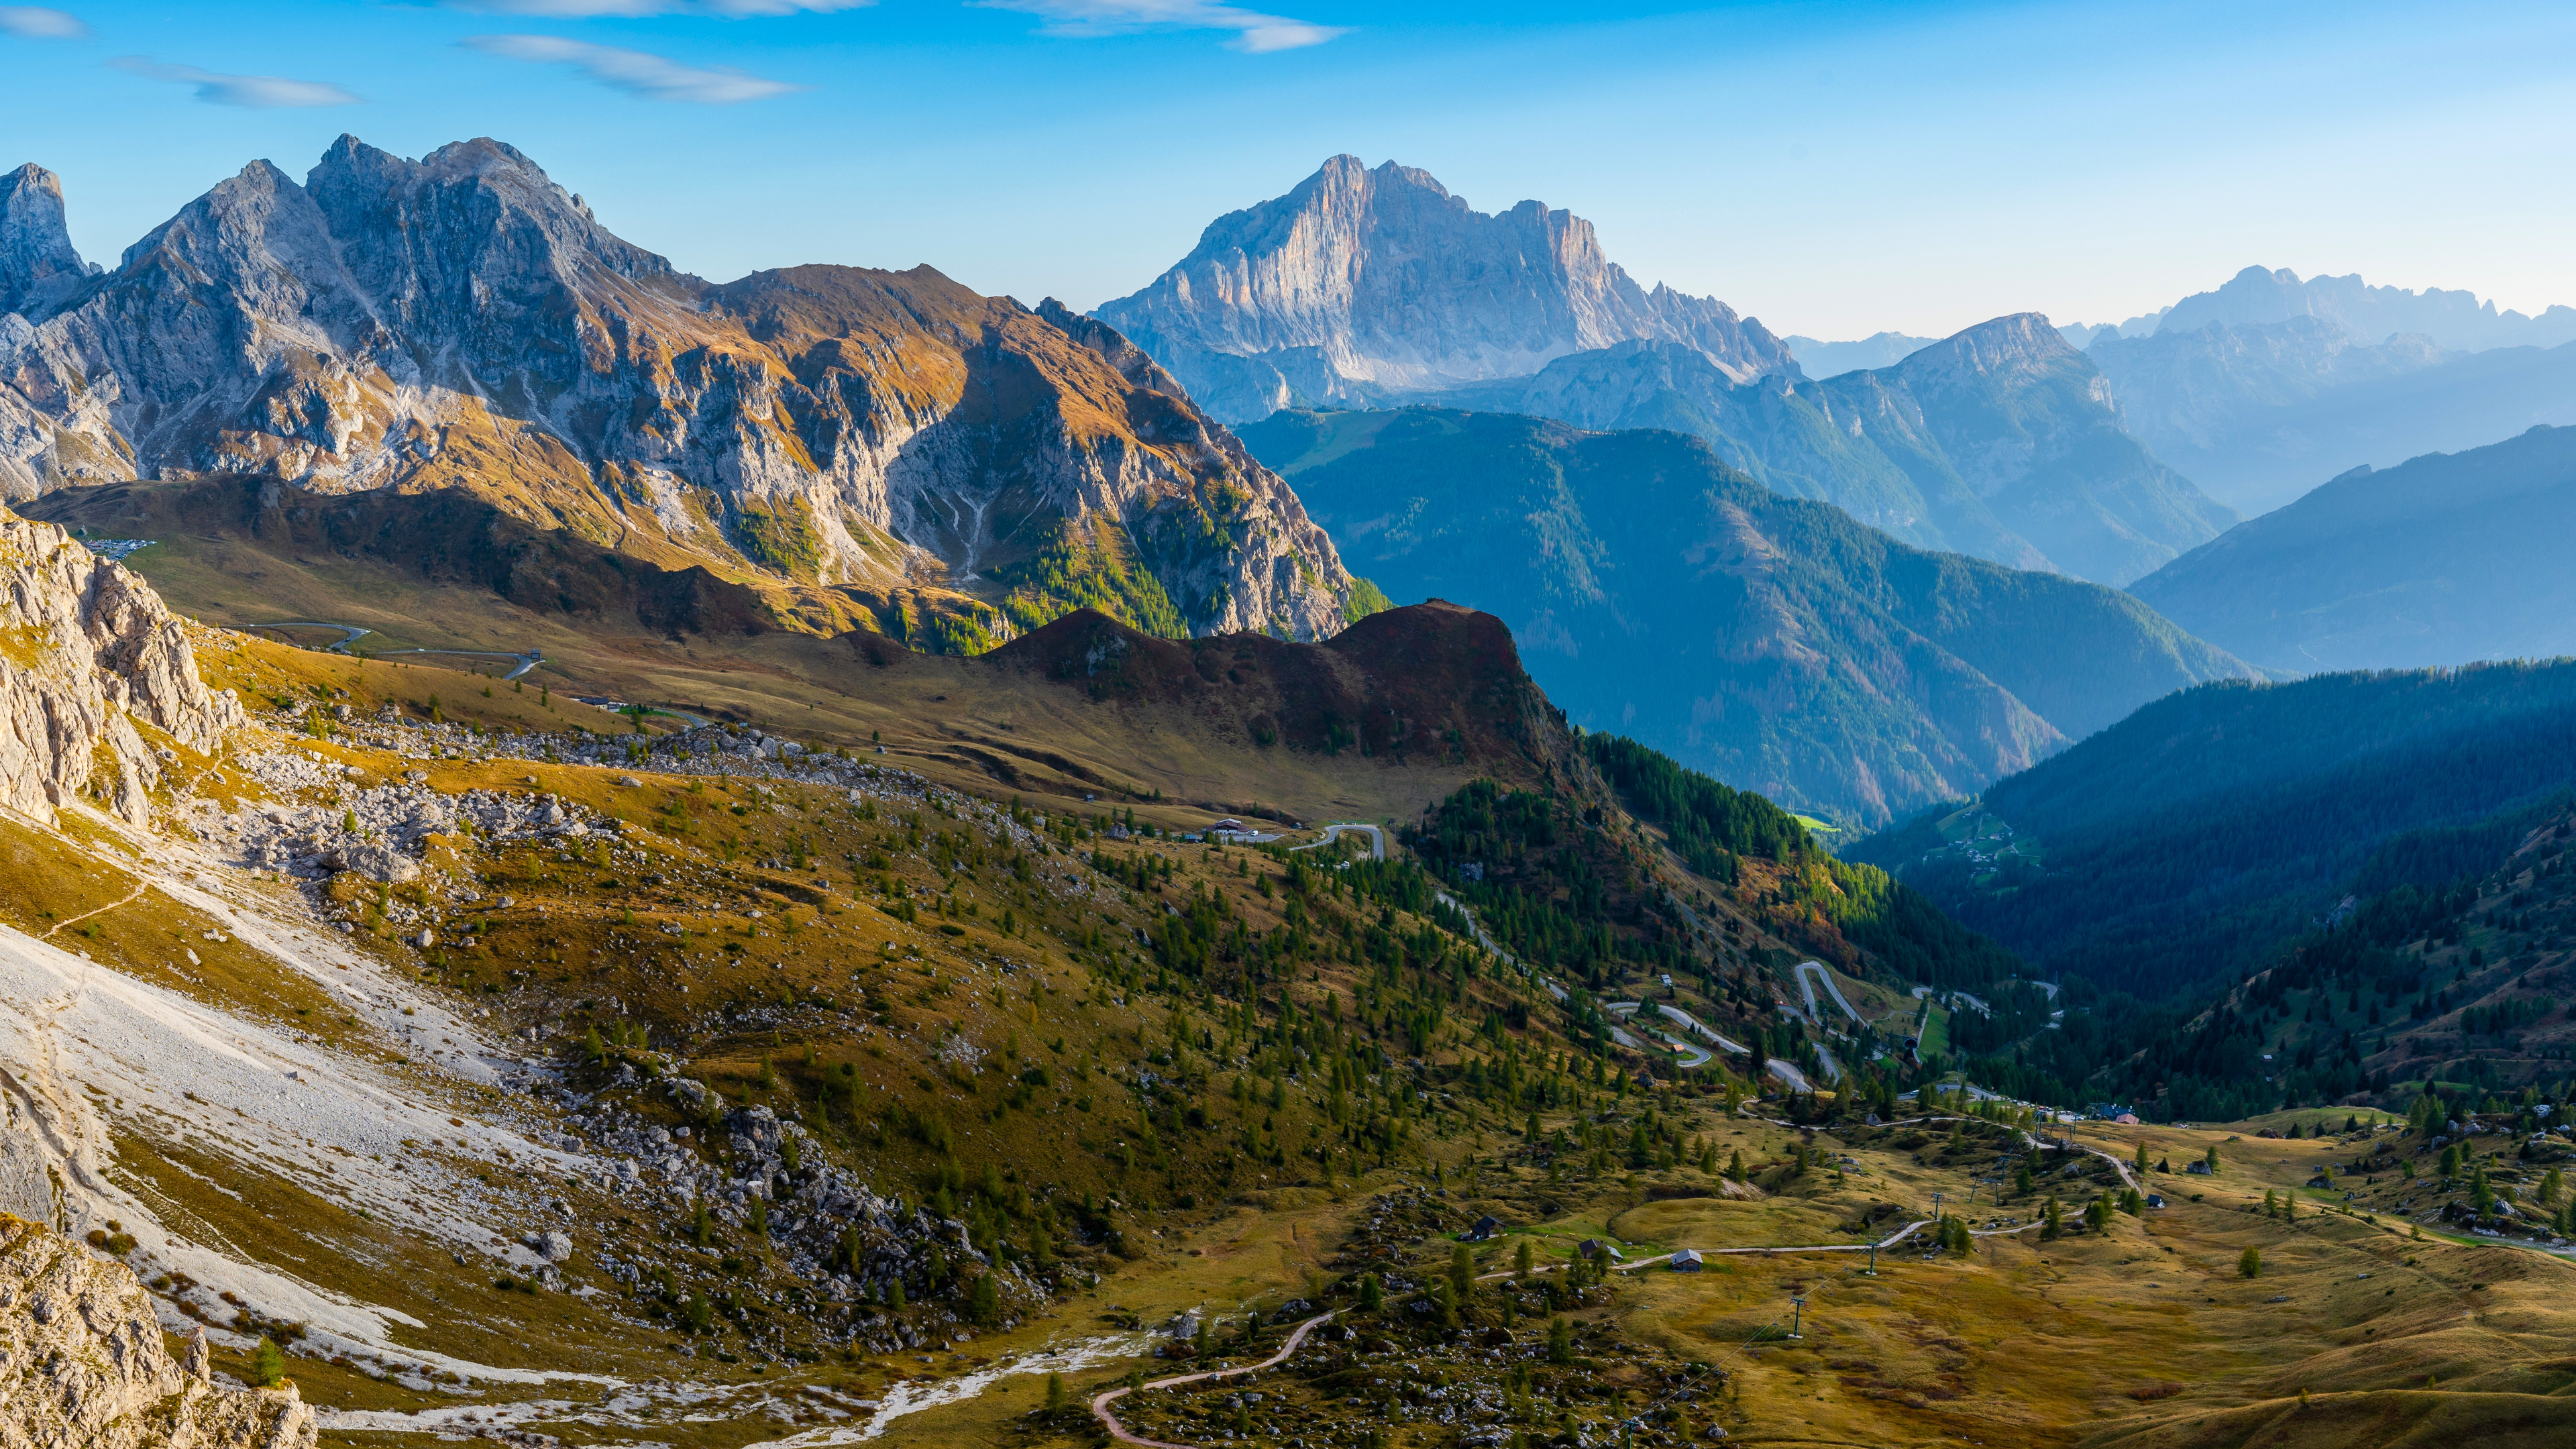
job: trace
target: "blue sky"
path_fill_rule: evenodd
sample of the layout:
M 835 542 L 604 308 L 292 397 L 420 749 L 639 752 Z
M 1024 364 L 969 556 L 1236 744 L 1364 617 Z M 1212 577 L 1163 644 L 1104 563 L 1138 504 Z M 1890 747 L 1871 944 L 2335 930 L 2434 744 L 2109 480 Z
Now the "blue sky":
M 2470 289 L 2526 311 L 2575 298 L 2576 10 L 2535 5 L 1585 4 L 1164 0 L 477 0 L 123 1 L 0 10 L 0 166 L 31 159 L 62 173 L 82 251 L 104 262 L 203 189 L 258 157 L 300 176 L 341 130 L 409 156 L 473 134 L 510 140 L 587 198 L 612 229 L 711 279 L 800 262 L 935 266 L 979 290 L 1090 305 L 1137 288 L 1185 252 L 1214 215 L 1284 191 L 1337 151 L 1421 166 L 1485 211 L 1533 196 L 1594 220 L 1610 254 L 1640 279 L 1722 297 L 1780 331 L 1841 338 L 1888 328 L 1936 336 L 2007 311 L 2042 310 L 2059 322 L 2117 320 L 2212 286 L 2248 263 Z

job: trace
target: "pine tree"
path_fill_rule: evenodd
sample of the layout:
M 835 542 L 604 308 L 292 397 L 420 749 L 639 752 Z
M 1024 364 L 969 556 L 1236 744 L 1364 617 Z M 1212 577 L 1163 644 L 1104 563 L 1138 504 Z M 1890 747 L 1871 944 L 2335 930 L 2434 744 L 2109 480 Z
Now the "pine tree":
M 1546 1341 L 1546 1358 L 1549 1363 L 1559 1365 L 1570 1364 L 1573 1360 L 1573 1340 L 1571 1323 L 1559 1314 L 1551 1318 Z
M 1045 1413 L 1051 1417 L 1060 1415 L 1066 1411 L 1068 1397 L 1061 1373 L 1051 1371 L 1047 1377 L 1045 1389 Z
M 1464 1305 L 1472 1294 L 1475 1264 L 1471 1250 L 1464 1243 L 1454 1245 L 1449 1270 L 1449 1281 L 1455 1302 Z
M 980 1324 L 989 1324 L 999 1317 L 999 1300 L 993 1272 L 988 1271 L 977 1275 L 970 1290 L 968 1310 L 971 1319 Z
M 1363 1275 L 1359 1287 L 1359 1306 L 1362 1312 L 1374 1313 L 1381 1312 L 1383 1305 L 1383 1285 L 1376 1274 Z
M 284 1376 L 284 1355 L 275 1341 L 263 1335 L 253 1353 L 249 1375 L 251 1384 L 263 1388 L 276 1387 Z
M 2260 1275 L 2262 1264 L 2259 1248 L 2249 1245 L 2241 1253 L 2238 1262 L 2238 1271 L 2241 1277 L 2252 1280 Z

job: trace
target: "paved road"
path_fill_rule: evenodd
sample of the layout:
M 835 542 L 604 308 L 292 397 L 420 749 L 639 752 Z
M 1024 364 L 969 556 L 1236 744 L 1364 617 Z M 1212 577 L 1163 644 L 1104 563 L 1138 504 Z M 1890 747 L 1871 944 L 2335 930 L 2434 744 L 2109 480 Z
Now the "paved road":
M 1292 847 L 1292 852 L 1313 849 L 1330 843 L 1346 832 L 1365 833 L 1371 838 L 1371 859 L 1385 860 L 1385 844 L 1382 829 L 1376 825 L 1362 824 L 1331 824 L 1324 827 L 1322 837 L 1304 846 Z
M 1814 982 L 1821 980 L 1827 992 L 1855 1025 L 1862 1025 L 1862 1019 L 1843 996 L 1831 975 L 1819 961 L 1809 960 L 1797 964 L 1796 970 L 1810 1016 L 1815 1019 L 1819 1027 L 1823 1025 L 1817 1006 Z
M 1820 1040 L 1812 1043 L 1828 1081 L 1839 1084 L 1843 1077 L 1843 1072 L 1829 1048 Z
M 1517 958 L 1499 944 L 1482 926 L 1472 909 L 1443 890 L 1435 890 L 1435 898 L 1466 915 L 1476 940 L 1487 950 L 1508 963 L 1517 964 Z
M 1715 1059 L 1710 1051 L 1692 1044 L 1683 1043 L 1678 1064 L 1692 1069 Z M 1642 1002 L 1613 1002 L 1605 1004 L 1605 1009 L 1617 1015 L 1632 1017 L 1641 1009 Z M 1686 1014 L 1658 1005 L 1658 1012 L 1674 1017 L 1687 1025 L 1696 1025 Z
M 544 660 L 541 652 L 521 653 L 517 652 L 424 648 L 386 650 L 379 657 L 397 654 L 427 654 L 514 660 L 514 667 L 502 677 L 505 681 L 518 679 Z M 324 652 L 349 652 L 349 647 L 358 639 L 375 632 L 367 628 L 329 621 L 304 620 L 249 626 L 253 628 L 280 629 L 302 627 L 337 629 L 343 632 L 343 639 L 324 647 Z

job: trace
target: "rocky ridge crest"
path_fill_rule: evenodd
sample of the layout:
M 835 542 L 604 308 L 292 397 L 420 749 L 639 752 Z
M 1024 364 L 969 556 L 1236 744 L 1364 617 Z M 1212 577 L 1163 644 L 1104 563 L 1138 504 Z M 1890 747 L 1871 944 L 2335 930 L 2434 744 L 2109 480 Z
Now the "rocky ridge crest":
M 1285 486 L 1242 453 L 1178 391 L 1131 379 L 1113 358 L 1128 344 L 1094 323 L 1079 340 L 1010 299 L 981 297 L 925 267 L 902 273 L 830 266 L 784 269 L 714 286 L 617 237 L 521 152 L 491 139 L 454 143 L 412 162 L 343 136 L 300 184 L 264 161 L 224 181 L 127 251 L 119 267 L 0 326 L 0 490 L 18 499 L 63 486 L 210 472 L 272 477 L 322 491 L 465 487 L 525 517 L 673 569 L 697 564 L 807 592 L 846 613 L 853 591 L 884 620 L 917 619 L 923 590 L 974 597 L 977 627 L 1003 637 L 1062 611 L 1061 579 L 1106 577 L 1175 632 L 1263 629 L 1314 639 L 1341 627 L 1351 585 L 1328 539 L 1304 522 Z
M 1255 421 L 1288 406 L 1372 406 L 1459 384 L 1534 373 L 1556 357 L 1640 338 L 1692 347 L 1740 382 L 1792 365 L 1787 348 L 1765 328 L 1716 300 L 1640 285 L 1606 257 L 1590 222 L 1531 200 L 1494 215 L 1475 211 L 1426 172 L 1390 162 L 1372 170 L 1354 156 L 1336 156 L 1287 195 L 1216 219 L 1190 254 L 1142 291 L 1095 310 L 1176 374 L 1211 414 L 1227 422 Z

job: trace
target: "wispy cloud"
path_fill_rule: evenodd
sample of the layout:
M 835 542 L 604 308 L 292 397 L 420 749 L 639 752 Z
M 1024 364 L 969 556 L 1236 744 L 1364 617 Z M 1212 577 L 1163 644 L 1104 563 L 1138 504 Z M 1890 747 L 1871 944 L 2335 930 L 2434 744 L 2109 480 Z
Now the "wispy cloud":
M 751 18 L 848 11 L 872 6 L 876 0 L 447 0 L 451 8 L 490 13 L 561 19 L 636 18 L 671 15 L 691 15 L 721 18 Z
M 1156 29 L 1202 29 L 1234 31 L 1229 48 L 1259 54 L 1319 45 L 1347 33 L 1347 29 L 1255 12 L 1212 0 L 969 0 L 980 7 L 1010 10 L 1044 17 L 1044 33 L 1073 37 L 1093 37 Z
M 77 17 L 61 10 L 32 6 L 0 6 L 0 31 L 20 39 L 74 40 L 87 38 L 90 34 L 89 27 Z
M 192 86 L 201 102 L 249 108 L 284 108 L 323 107 L 361 103 L 361 98 L 336 85 L 268 76 L 227 75 L 191 66 L 163 63 L 144 56 L 123 56 L 108 62 L 114 67 L 145 78 Z
M 804 88 L 731 69 L 693 67 L 649 53 L 542 35 L 486 35 L 469 37 L 460 43 L 484 53 L 515 60 L 568 65 L 595 82 L 647 99 L 704 104 L 732 104 L 789 94 Z

